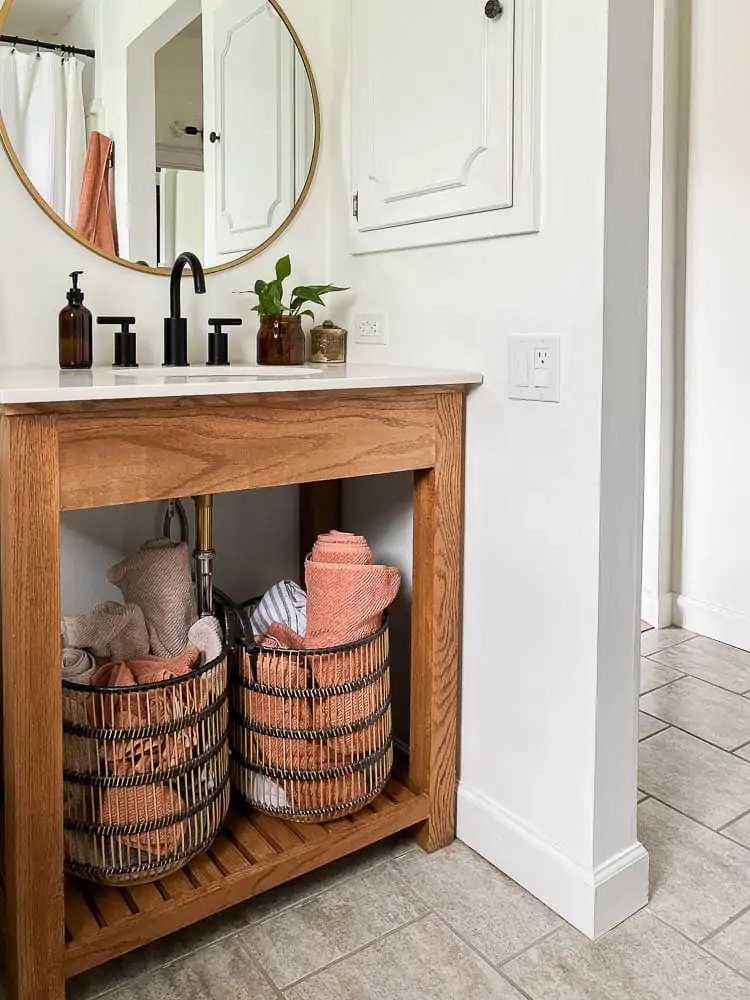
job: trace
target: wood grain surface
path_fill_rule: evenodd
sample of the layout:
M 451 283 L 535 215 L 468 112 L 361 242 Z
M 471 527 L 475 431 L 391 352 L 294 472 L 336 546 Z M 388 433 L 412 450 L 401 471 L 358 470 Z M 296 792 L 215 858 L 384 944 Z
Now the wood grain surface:
M 59 507 L 58 453 L 55 417 L 40 416 L 25 418 L 0 418 L 0 495 L 2 614 L 5 870 L 7 901 L 7 945 L 10 1000 L 64 1000 L 64 955 L 62 701 L 59 628 L 60 606 Z
M 343 484 L 341 480 L 305 484 L 300 488 L 299 509 L 299 543 L 300 565 L 300 581 L 304 586 L 305 578 L 305 562 L 319 535 L 335 530 L 340 530 L 342 526 L 343 508 Z
M 61 499 L 63 510 L 99 507 L 193 495 L 322 481 L 424 468 L 433 465 L 436 396 L 392 391 L 357 396 L 352 394 L 335 397 L 314 393 L 292 400 L 285 396 L 255 397 L 235 407 L 168 411 L 59 417 Z
M 459 392 L 439 397 L 437 405 L 436 467 L 415 475 L 412 676 L 410 762 L 409 782 L 413 791 L 429 795 L 432 814 L 420 833 L 420 845 L 430 853 L 448 845 L 455 838 L 457 785 L 457 746 L 463 550 L 464 442 L 464 395 Z
M 190 925 L 313 870 L 422 822 L 430 811 L 427 797 L 414 795 L 394 780 L 379 799 L 356 816 L 326 824 L 300 825 L 262 814 L 239 803 L 234 804 L 223 833 L 208 853 L 192 861 L 185 870 L 141 891 L 91 887 L 71 879 L 68 884 L 66 918 L 68 936 L 65 967 L 69 978 Z

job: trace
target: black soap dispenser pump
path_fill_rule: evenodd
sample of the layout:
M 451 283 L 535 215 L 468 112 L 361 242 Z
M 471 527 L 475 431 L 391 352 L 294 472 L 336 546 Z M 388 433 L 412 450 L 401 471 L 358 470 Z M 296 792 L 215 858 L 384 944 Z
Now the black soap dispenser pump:
M 93 364 L 93 338 L 92 334 L 93 322 L 91 313 L 83 304 L 85 295 L 78 285 L 78 280 L 83 271 L 74 271 L 70 276 L 72 280 L 72 286 L 68 293 L 68 304 L 59 314 L 59 349 L 60 369 L 77 370 L 91 369 Z

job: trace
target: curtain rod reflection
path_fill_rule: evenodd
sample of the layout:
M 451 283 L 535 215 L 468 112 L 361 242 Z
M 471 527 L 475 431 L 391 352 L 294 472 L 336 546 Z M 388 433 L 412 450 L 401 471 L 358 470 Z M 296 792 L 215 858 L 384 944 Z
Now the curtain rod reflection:
M 94 59 L 96 58 L 96 54 L 95 50 L 89 49 L 84 49 L 69 45 L 44 42 L 39 40 L 0 34 L 0 42 L 6 42 L 15 45 L 29 46 L 34 48 L 60 52 L 68 54 L 82 56 Z

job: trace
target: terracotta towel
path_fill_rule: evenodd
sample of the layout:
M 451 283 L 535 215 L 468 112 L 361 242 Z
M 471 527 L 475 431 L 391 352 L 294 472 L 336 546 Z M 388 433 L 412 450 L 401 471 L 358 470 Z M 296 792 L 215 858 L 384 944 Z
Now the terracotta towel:
M 158 539 L 144 545 L 140 551 L 112 568 L 108 574 L 108 581 L 118 587 L 129 604 L 136 604 L 142 609 L 148 630 L 152 653 L 162 657 L 177 657 L 188 643 L 188 634 L 197 614 L 188 547 L 183 543 L 174 543 L 167 539 Z
M 123 605 L 113 602 L 107 602 L 98 606 L 86 615 L 64 618 L 61 623 L 62 645 L 65 649 L 85 650 L 96 657 L 113 661 L 122 661 L 147 655 L 150 650 L 150 641 L 142 610 L 134 604 Z
M 63 680 L 77 684 L 86 685 L 90 684 L 97 668 L 94 658 L 87 652 L 83 650 L 67 648 L 62 650 L 62 672 Z
M 171 658 L 149 656 L 139 659 L 132 659 L 122 663 L 114 663 L 103 666 L 94 674 L 93 685 L 103 687 L 122 687 L 155 684 L 189 674 L 200 662 L 200 652 L 195 646 L 187 645 L 179 657 Z
M 272 649 L 280 650 L 284 649 L 289 650 L 301 650 L 305 649 L 305 642 L 304 638 L 285 625 L 278 623 L 271 623 L 266 632 L 255 637 L 257 645 Z
M 334 531 L 333 532 L 319 536 L 312 553 L 312 558 L 314 562 L 368 565 L 373 562 L 373 554 L 369 545 L 364 537 L 342 532 Z
M 149 786 L 134 788 L 111 789 L 107 791 L 102 804 L 101 823 L 108 826 L 125 826 L 144 819 L 151 821 L 178 816 L 184 809 L 184 804 L 178 793 L 165 786 Z M 184 820 L 154 832 L 137 835 L 126 835 L 121 838 L 123 843 L 148 854 L 164 857 L 181 853 L 185 848 L 185 833 Z
M 316 562 L 311 558 L 306 563 L 306 575 L 308 598 L 308 628 L 305 641 L 307 649 L 325 649 L 358 641 L 375 634 L 382 625 L 384 611 L 393 603 L 400 589 L 401 577 L 398 570 L 391 567 L 354 564 L 337 564 Z
M 90 136 L 85 166 L 76 231 L 98 248 L 113 255 L 117 253 L 109 193 L 110 155 L 113 145 L 113 141 L 95 130 Z

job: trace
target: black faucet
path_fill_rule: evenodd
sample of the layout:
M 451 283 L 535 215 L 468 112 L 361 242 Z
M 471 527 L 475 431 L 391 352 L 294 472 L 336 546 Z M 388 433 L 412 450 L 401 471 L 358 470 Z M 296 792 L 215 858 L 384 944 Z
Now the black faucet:
M 186 252 L 179 255 L 175 261 L 171 274 L 170 291 L 171 316 L 164 321 L 164 367 L 189 367 L 188 350 L 188 322 L 181 314 L 181 282 L 186 265 L 191 268 L 196 294 L 206 294 L 206 286 L 204 269 L 198 257 L 194 253 Z

